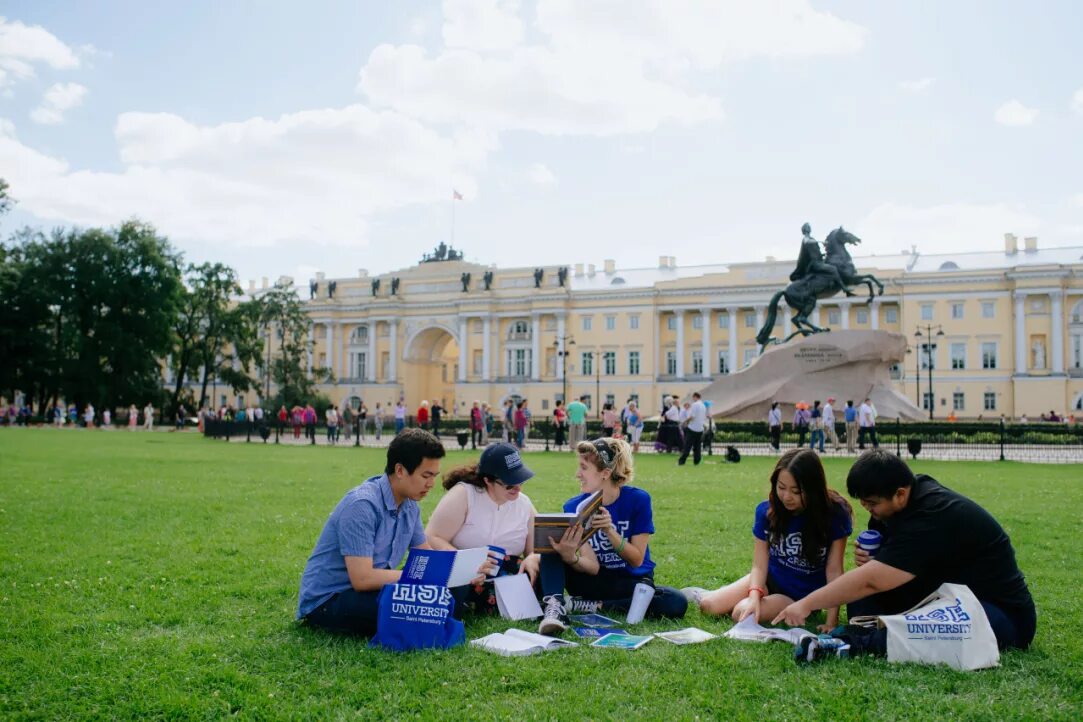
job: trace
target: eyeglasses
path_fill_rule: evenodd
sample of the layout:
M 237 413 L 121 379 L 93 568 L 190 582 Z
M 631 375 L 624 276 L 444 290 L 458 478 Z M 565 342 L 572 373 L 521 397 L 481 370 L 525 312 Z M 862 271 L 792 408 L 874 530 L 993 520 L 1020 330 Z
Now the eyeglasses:
M 499 482 L 504 486 L 504 488 L 509 491 L 514 490 L 520 490 L 523 483 L 509 484 L 505 483 L 503 481 Z

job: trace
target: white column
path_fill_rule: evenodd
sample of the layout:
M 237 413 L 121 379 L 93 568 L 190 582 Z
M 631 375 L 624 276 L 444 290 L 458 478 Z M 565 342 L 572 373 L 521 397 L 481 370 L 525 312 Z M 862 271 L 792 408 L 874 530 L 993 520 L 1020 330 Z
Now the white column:
M 540 380 L 540 314 L 535 312 L 532 316 L 532 334 L 531 379 L 535 381 Z
M 1027 373 L 1027 351 L 1025 337 L 1025 304 L 1026 292 L 1016 291 L 1014 295 L 1014 336 L 1015 358 L 1015 373 L 1020 376 Z
M 333 368 L 338 368 L 341 370 L 342 353 L 343 345 L 343 338 L 345 334 L 345 324 L 341 323 L 338 323 L 338 329 L 335 335 L 335 358 L 333 364 Z M 340 375 L 336 372 L 336 379 Z M 348 373 L 342 375 L 349 375 Z
M 763 305 L 758 305 L 755 307 L 756 321 L 756 329 L 755 329 L 757 333 L 763 326 L 765 322 L 765 313 L 766 307 Z
M 329 320 L 326 324 L 326 332 L 325 336 L 326 346 L 327 365 L 333 375 L 336 373 L 334 357 L 335 349 L 335 322 Z
M 710 353 L 711 349 L 711 308 L 705 308 L 701 310 L 702 326 L 702 344 L 701 348 L 702 362 L 702 377 L 705 379 L 711 379 L 711 361 L 712 361 Z
M 468 341 L 468 318 L 464 316 L 459 318 L 459 359 L 457 379 L 458 382 L 465 382 L 467 377 Z
M 388 382 L 393 383 L 397 382 L 397 345 L 398 323 L 398 319 L 391 319 L 389 322 L 389 377 Z
M 484 381 L 491 381 L 491 316 L 487 315 L 483 319 L 483 364 L 482 375 Z
M 735 373 L 739 370 L 738 361 L 738 332 L 737 328 L 738 320 L 738 307 L 734 306 L 728 306 L 727 311 L 729 320 L 728 329 L 728 361 L 729 373 Z
M 557 315 L 557 340 L 556 375 L 558 380 L 564 379 L 564 366 L 565 366 L 563 354 L 565 350 L 565 343 L 564 338 L 566 330 L 565 321 L 565 315 L 562 313 Z
M 871 319 L 871 329 L 875 330 L 879 329 L 880 300 L 874 300 L 871 305 L 870 309 Z
M 685 353 L 684 340 L 684 310 L 675 310 L 676 324 L 676 374 L 677 378 L 684 378 L 684 357 Z
M 654 371 L 656 379 L 668 372 L 661 343 L 661 312 L 657 311 L 653 314 L 654 318 Z
M 376 339 L 377 323 L 371 320 L 368 326 L 368 349 L 366 361 L 366 371 L 367 381 L 371 383 L 375 383 L 376 379 L 377 357 L 376 348 Z
M 1062 308 L 1063 292 L 1059 290 L 1050 293 L 1052 308 L 1052 374 L 1064 374 L 1064 369 L 1063 306 Z
M 306 375 L 310 377 L 312 373 L 313 361 L 314 323 L 310 323 L 308 329 L 307 342 L 306 346 L 307 350 L 306 359 Z M 274 333 L 274 328 L 268 327 L 268 344 L 271 344 Z
M 848 330 L 850 327 L 850 303 L 847 301 L 840 301 L 838 305 L 840 310 L 841 326 L 842 330 Z

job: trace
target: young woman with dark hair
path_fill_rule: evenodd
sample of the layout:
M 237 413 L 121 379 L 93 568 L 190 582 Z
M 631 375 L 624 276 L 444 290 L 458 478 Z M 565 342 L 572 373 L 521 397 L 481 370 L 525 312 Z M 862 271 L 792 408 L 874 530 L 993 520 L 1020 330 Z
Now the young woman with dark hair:
M 791 603 L 822 587 L 842 574 L 846 541 L 852 531 L 852 508 L 844 498 L 827 486 L 824 470 L 818 455 L 812 449 L 800 448 L 787 451 L 779 459 L 771 475 L 768 499 L 757 506 L 753 528 L 755 538 L 753 567 L 749 574 L 730 584 L 714 591 L 691 587 L 682 590 L 690 601 L 698 602 L 702 612 L 715 615 L 731 614 L 736 622 L 752 615 L 761 623 L 768 622 Z M 826 625 L 820 625 L 823 632 L 834 628 L 838 622 L 838 607 L 827 609 Z

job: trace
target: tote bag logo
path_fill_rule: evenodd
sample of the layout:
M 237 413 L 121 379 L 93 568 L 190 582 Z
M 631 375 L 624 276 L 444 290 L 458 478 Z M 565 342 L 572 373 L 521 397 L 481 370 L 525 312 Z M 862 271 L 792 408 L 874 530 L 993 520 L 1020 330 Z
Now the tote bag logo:
M 906 621 L 907 631 L 912 634 L 921 635 L 929 635 L 946 634 L 950 635 L 969 634 L 971 630 L 971 617 L 965 610 L 960 599 L 956 596 L 954 605 L 934 608 L 920 613 L 902 615 Z

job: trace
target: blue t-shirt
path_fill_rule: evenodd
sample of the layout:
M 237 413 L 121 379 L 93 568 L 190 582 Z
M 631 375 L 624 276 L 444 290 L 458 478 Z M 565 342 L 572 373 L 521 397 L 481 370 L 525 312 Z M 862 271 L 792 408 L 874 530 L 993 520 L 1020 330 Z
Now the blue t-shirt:
M 769 501 L 763 501 L 756 508 L 753 533 L 756 538 L 768 542 L 769 546 L 768 574 L 783 594 L 796 601 L 826 585 L 826 564 L 828 547 L 822 547 L 818 556 L 819 561 L 811 566 L 803 554 L 801 534 L 807 519 L 802 513 L 792 517 L 785 534 L 774 545 L 770 541 L 770 532 L 767 516 Z M 834 504 L 834 509 L 829 536 L 831 542 L 849 536 L 852 531 L 852 521 L 845 509 Z
M 857 410 L 851 406 L 847 406 L 844 412 L 844 418 L 847 423 L 851 423 L 856 422 L 857 418 Z
M 623 486 L 616 501 L 610 505 L 605 505 L 620 536 L 629 540 L 636 535 L 644 533 L 653 534 L 654 530 L 650 495 L 643 490 L 632 486 Z M 656 564 L 650 559 L 649 544 L 642 564 L 633 568 L 619 555 L 603 533 L 590 536 L 589 543 L 597 556 L 600 564 L 599 574 L 616 574 L 638 577 L 651 576 Z M 575 512 L 580 504 L 588 498 L 589 494 L 583 493 L 565 502 L 563 508 L 565 512 Z
M 388 476 L 381 474 L 348 491 L 330 515 L 307 562 L 300 585 L 297 619 L 303 618 L 336 594 L 351 588 L 344 556 L 372 557 L 373 569 L 392 569 L 399 565 L 410 547 L 421 545 L 426 541 L 418 503 L 408 498 L 396 507 Z

